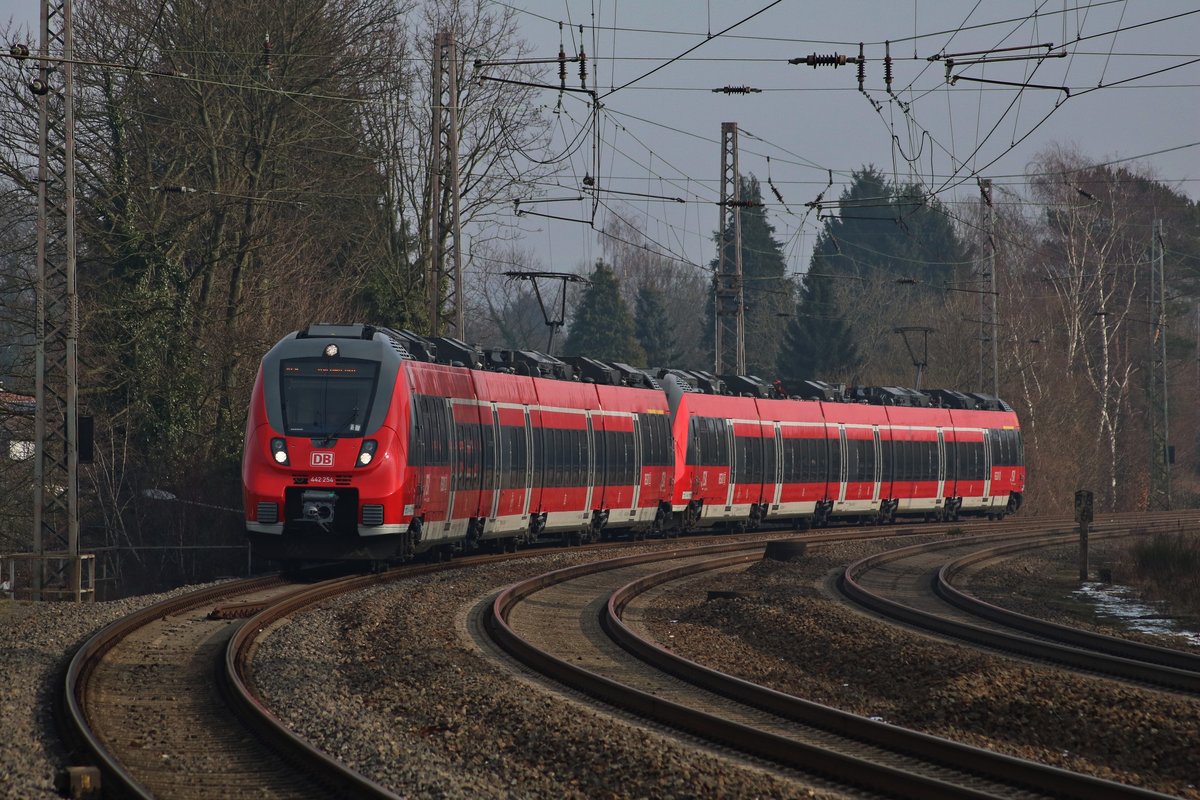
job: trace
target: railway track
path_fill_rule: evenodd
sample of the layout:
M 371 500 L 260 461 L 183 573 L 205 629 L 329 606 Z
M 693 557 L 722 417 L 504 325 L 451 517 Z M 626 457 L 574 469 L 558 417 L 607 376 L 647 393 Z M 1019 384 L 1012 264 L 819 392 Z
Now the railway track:
M 301 585 L 269 577 L 221 584 L 156 604 L 106 627 L 82 646 L 70 663 L 65 681 L 61 714 L 63 727 L 78 756 L 100 768 L 105 794 L 144 798 L 262 798 L 389 797 L 393 796 L 310 747 L 276 723 L 248 691 L 243 676 L 247 644 L 268 619 L 272 609 L 295 608 L 380 580 L 380 576 L 362 576 Z
M 847 566 L 839 581 L 839 588 L 851 600 L 877 613 L 926 630 L 989 648 L 1082 671 L 1190 693 L 1200 692 L 1200 656 L 1067 627 L 1020 614 L 978 600 L 953 586 L 953 579 L 976 565 L 1026 549 L 1077 542 L 1077 535 L 1037 529 L 1016 542 L 999 543 L 997 536 L 989 535 L 916 545 L 873 555 Z M 1196 514 L 1159 516 L 1138 526 L 1139 533 L 1174 530 L 1180 522 L 1197 523 Z M 1093 540 L 1131 536 L 1125 520 L 1098 523 L 1090 533 Z
M 292 734 L 253 695 L 253 657 L 258 636 L 286 616 L 336 594 L 421 573 L 544 554 L 545 550 L 502 556 L 476 556 L 438 565 L 410 565 L 381 575 L 344 578 L 312 584 L 289 583 L 276 578 L 230 582 L 166 601 L 122 620 L 99 632 L 78 651 L 67 672 L 61 706 L 63 726 L 80 760 L 101 767 L 106 792 L 136 797 L 394 797 Z M 817 542 L 943 532 L 944 526 L 906 528 L 836 529 L 792 537 L 792 541 Z M 764 545 L 761 535 L 754 544 L 722 538 L 700 540 L 726 542 L 716 548 L 739 558 L 758 558 Z M 962 524 L 964 530 L 1002 531 L 1017 528 L 1015 522 Z M 932 791 L 925 787 L 911 796 L 992 796 Z M 613 552 L 622 544 L 603 544 L 582 549 Z M 895 787 L 896 777 L 884 770 L 883 782 Z M 869 771 L 870 754 L 855 771 Z M 608 600 L 592 599 L 596 614 Z
M 849 786 L 905 797 L 1027 797 L 1146 798 L 1164 795 L 982 750 L 850 714 L 775 692 L 687 661 L 642 636 L 622 620 L 637 597 L 657 586 L 701 573 L 733 569 L 762 557 L 764 545 L 730 544 L 594 562 L 542 575 L 504 590 L 491 604 L 487 624 L 492 637 L 515 658 L 553 679 L 610 704 L 737 750 Z

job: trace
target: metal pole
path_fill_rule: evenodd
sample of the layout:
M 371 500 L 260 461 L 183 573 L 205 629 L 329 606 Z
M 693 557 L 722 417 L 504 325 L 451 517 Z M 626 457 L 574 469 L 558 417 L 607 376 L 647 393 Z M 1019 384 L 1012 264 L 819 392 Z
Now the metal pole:
M 979 186 L 982 200 L 985 210 L 985 228 L 988 241 L 987 291 L 981 294 L 980 347 L 980 392 L 990 391 L 995 396 L 999 396 L 998 379 L 998 331 L 997 308 L 996 255 L 994 224 L 994 209 L 992 199 L 992 181 L 988 179 L 980 179 Z
M 465 322 L 461 243 L 459 166 L 458 129 L 458 101 L 456 45 L 453 33 L 447 33 L 445 61 L 448 73 L 448 117 L 446 136 L 447 157 L 450 169 L 450 180 L 453 246 L 453 257 L 455 304 L 455 338 L 465 339 Z
M 42 0 L 39 78 L 45 91 L 39 94 L 39 142 L 38 175 L 35 388 L 35 457 L 33 499 L 33 550 L 37 557 L 33 575 L 33 598 L 42 599 L 48 552 L 66 553 L 67 585 L 77 601 L 81 598 L 79 563 L 78 442 L 78 307 L 76 291 L 76 265 L 75 220 L 72 9 L 70 0 L 54 3 Z M 49 60 L 53 43 L 61 48 L 61 63 L 54 68 Z
M 726 122 L 721 125 L 721 180 L 718 266 L 714 284 L 714 372 L 719 375 L 725 371 L 727 344 L 733 344 L 732 359 L 735 373 L 745 375 L 745 341 L 743 271 L 741 237 L 741 219 L 740 174 L 738 164 L 737 123 Z M 726 331 L 728 316 L 735 317 L 732 331 Z M 725 334 L 730 332 L 735 340 L 731 343 L 726 343 Z
M 1169 409 L 1167 383 L 1165 278 L 1164 267 L 1164 249 L 1162 245 L 1162 219 L 1154 219 L 1152 231 L 1149 301 L 1150 318 L 1154 326 L 1150 351 L 1149 384 L 1151 468 L 1149 505 L 1151 510 L 1169 510 L 1171 506 L 1169 442 Z
M 435 337 L 440 335 L 441 319 L 441 286 L 443 270 L 443 255 L 441 239 L 441 215 L 442 129 L 443 119 L 441 111 L 442 97 L 442 50 L 446 34 L 443 30 L 435 35 L 432 57 L 432 82 L 431 101 L 432 121 L 429 178 L 430 237 L 427 276 L 427 294 L 430 334 Z

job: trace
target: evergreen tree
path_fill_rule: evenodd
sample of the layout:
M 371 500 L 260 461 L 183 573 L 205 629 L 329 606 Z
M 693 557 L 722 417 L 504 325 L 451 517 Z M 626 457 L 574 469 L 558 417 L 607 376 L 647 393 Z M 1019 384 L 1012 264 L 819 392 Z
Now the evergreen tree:
M 959 239 L 943 207 L 936 198 L 927 198 L 920 187 L 914 184 L 894 185 L 872 166 L 867 166 L 852 175 L 852 184 L 840 197 L 840 215 L 827 219 L 814 247 L 812 262 L 826 273 L 884 280 L 910 278 L 937 291 L 959 279 L 968 268 L 967 248 Z
M 641 286 L 637 292 L 635 306 L 635 336 L 645 352 L 648 366 L 676 366 L 680 355 L 677 346 L 677 337 L 669 323 L 663 293 L 649 286 Z
M 636 365 L 645 363 L 645 354 L 635 335 L 635 328 L 632 314 L 620 294 L 618 280 L 612 268 L 598 260 L 589 278 L 590 284 L 584 291 L 575 309 L 564 349 L 564 355 L 581 355 L 600 360 L 622 362 Z
M 741 199 L 748 204 L 741 211 L 741 237 L 746 363 L 747 373 L 764 377 L 773 377 L 783 338 L 784 318 L 791 312 L 794 302 L 794 289 L 786 274 L 786 264 L 782 244 L 774 238 L 774 228 L 768 220 L 762 202 L 761 186 L 753 175 L 741 179 Z M 713 308 L 711 298 L 706 307 L 706 335 L 711 353 L 714 325 Z M 732 236 L 723 237 L 719 231 L 714 239 L 719 243 L 725 241 L 732 252 Z M 720 265 L 719 258 L 711 262 L 715 274 Z
M 777 374 L 789 391 L 800 381 L 810 379 L 847 382 L 852 380 L 861 360 L 852 330 L 838 310 L 833 291 L 833 279 L 811 271 L 804 279 L 795 316 L 786 327 L 783 343 L 777 361 Z
M 937 199 L 927 198 L 921 188 L 913 184 L 895 185 L 872 166 L 854 172 L 852 183 L 841 195 L 838 215 L 827 219 L 817 238 L 803 288 L 777 364 L 782 374 L 794 379 L 813 378 L 845 380 L 898 380 L 895 365 L 903 362 L 894 332 L 895 327 L 939 320 L 947 304 L 945 289 L 979 277 L 973 273 L 966 248 Z

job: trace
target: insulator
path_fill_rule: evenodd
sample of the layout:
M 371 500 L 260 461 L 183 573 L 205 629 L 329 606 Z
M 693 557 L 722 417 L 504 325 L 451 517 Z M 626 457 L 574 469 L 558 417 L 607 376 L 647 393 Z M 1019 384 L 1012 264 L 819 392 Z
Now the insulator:
M 272 51 L 273 47 L 269 38 L 269 34 L 265 34 L 262 49 L 262 67 L 268 72 L 270 72 L 272 65 Z
M 29 82 L 29 88 L 33 94 L 39 96 L 46 95 L 49 91 L 50 88 L 48 83 L 40 79 L 35 79 Z
M 805 57 L 792 59 L 788 60 L 790 64 L 806 64 L 815 68 L 818 66 L 830 66 L 837 67 L 848 63 L 847 55 L 841 54 L 818 54 L 814 53 Z
M 587 67 L 586 54 L 583 48 L 584 32 L 583 24 L 579 25 L 580 43 L 581 45 L 579 54 L 580 66 L 579 72 L 581 84 L 581 88 L 586 91 L 587 89 Z
M 29 48 L 25 44 L 14 43 L 10 49 L 10 55 L 15 59 L 22 60 L 28 58 L 30 54 Z
M 738 94 L 761 93 L 761 89 L 743 85 L 744 86 L 727 86 L 710 90 L 715 93 Z
M 560 84 L 562 88 L 565 88 L 567 74 L 566 73 L 566 55 L 562 44 L 560 42 L 560 48 L 558 56 L 559 66 L 559 72 Z
M 585 173 L 585 176 L 581 179 L 584 186 L 592 187 L 596 184 L 594 180 L 590 174 Z
M 890 94 L 893 80 L 893 63 L 890 54 L 890 42 L 885 42 L 885 52 L 884 69 L 885 85 Z
M 864 91 L 865 75 L 865 69 L 864 46 L 860 41 L 859 52 L 857 63 L 857 78 L 859 90 L 860 92 Z

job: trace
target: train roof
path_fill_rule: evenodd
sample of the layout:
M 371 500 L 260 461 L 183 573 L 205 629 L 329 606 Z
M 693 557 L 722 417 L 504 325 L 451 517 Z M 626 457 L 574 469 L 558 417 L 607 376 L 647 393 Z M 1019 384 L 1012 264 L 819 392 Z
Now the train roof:
M 781 382 L 769 383 L 756 376 L 734 375 L 716 375 L 704 371 L 669 368 L 640 368 L 617 362 L 606 362 L 581 356 L 555 357 L 538 351 L 485 348 L 451 337 L 426 337 L 409 331 L 362 324 L 341 325 L 314 324 L 296 334 L 296 338 L 346 338 L 372 340 L 377 336 L 387 339 L 402 358 L 478 370 L 527 375 L 535 377 L 609 385 L 659 389 L 668 375 L 684 393 L 800 400 L 923 408 L 934 407 L 956 409 L 1012 412 L 1012 408 L 1000 398 L 987 394 L 941 389 L 915 389 L 891 386 L 856 386 L 812 380 L 791 383 L 785 388 Z

